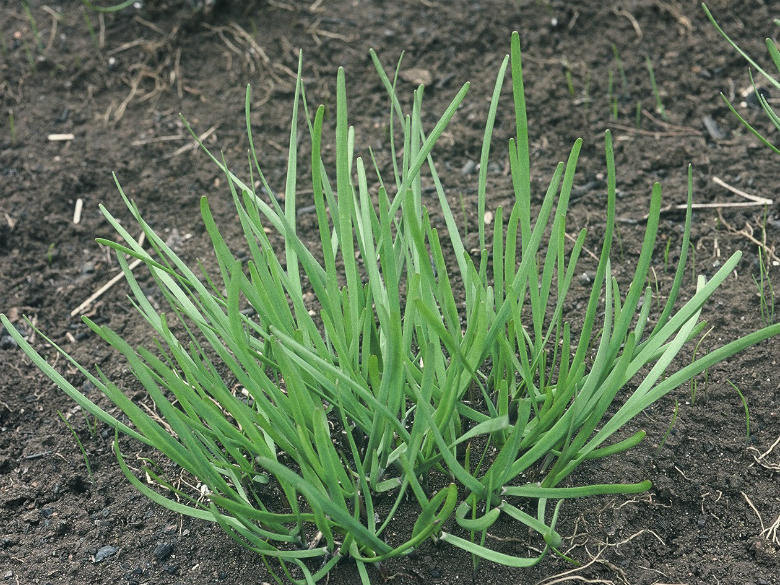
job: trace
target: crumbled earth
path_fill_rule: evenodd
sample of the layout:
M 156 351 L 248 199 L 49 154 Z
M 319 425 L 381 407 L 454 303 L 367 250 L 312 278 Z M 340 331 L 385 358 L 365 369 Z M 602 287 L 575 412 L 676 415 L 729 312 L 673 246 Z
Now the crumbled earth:
M 178 115 L 181 111 L 198 134 L 240 169 L 247 159 L 243 109 L 246 84 L 252 83 L 252 123 L 259 155 L 271 186 L 282 188 L 299 50 L 309 103 L 335 107 L 335 68 L 345 67 L 358 148 L 372 147 L 380 160 L 390 161 L 386 135 L 387 98 L 367 53 L 373 47 L 389 70 L 405 50 L 399 87 L 406 104 L 416 84 L 425 82 L 425 121 L 432 124 L 466 80 L 471 92 L 434 151 L 443 182 L 474 237 L 477 231 L 476 188 L 483 126 L 495 77 L 513 30 L 519 30 L 523 48 L 535 194 L 538 202 L 557 161 L 565 159 L 576 137 L 584 138 L 566 231 L 589 229 L 587 248 L 597 251 L 605 222 L 604 130 L 613 131 L 618 171 L 618 223 L 613 265 L 619 281 L 632 271 L 643 236 L 643 219 L 653 181 L 664 184 L 665 202 L 651 284 L 666 294 L 681 238 L 683 215 L 671 207 L 685 202 L 688 164 L 692 164 L 696 203 L 748 202 L 715 182 L 715 177 L 739 190 L 776 200 L 771 206 L 697 208 L 692 219 L 695 267 L 686 274 L 684 295 L 695 289 L 694 272 L 710 275 L 736 249 L 744 253 L 741 263 L 703 312 L 713 329 L 701 342 L 698 355 L 762 326 L 758 241 L 771 253 L 780 239 L 778 159 L 739 125 L 718 95 L 722 90 L 745 117 L 779 144 L 751 93 L 746 63 L 716 34 L 696 1 L 432 0 L 358 0 L 189 3 L 164 0 L 100 16 L 77 2 L 0 1 L 0 310 L 21 328 L 23 315 L 84 364 L 94 364 L 139 402 L 147 399 L 128 378 L 128 366 L 82 325 L 81 314 L 108 325 L 135 344 L 147 342 L 147 332 L 125 297 L 129 290 L 121 281 L 79 311 L 79 305 L 117 273 L 115 261 L 93 240 L 113 234 L 97 207 L 102 203 L 134 231 L 111 177 L 113 171 L 147 218 L 187 260 L 210 259 L 209 244 L 197 207 L 205 193 L 227 238 L 239 236 L 228 189 L 217 168 L 194 145 Z M 637 497 L 601 497 L 565 504 L 558 529 L 564 537 L 563 551 L 579 565 L 550 556 L 531 569 L 511 569 L 484 562 L 475 570 L 469 557 L 446 545 L 426 544 L 411 556 L 370 569 L 373 583 L 466 583 L 779 584 L 780 447 L 762 457 L 780 437 L 780 350 L 776 339 L 761 343 L 671 393 L 634 420 L 627 431 L 647 430 L 647 440 L 626 455 L 581 468 L 575 480 L 597 483 L 651 479 L 653 489 Z M 0 330 L 0 583 L 242 584 L 272 582 L 259 557 L 235 544 L 218 527 L 170 513 L 139 495 L 122 476 L 112 451 L 113 432 L 90 419 L 25 358 L 11 337 Z M 709 6 L 732 36 L 764 66 L 771 66 L 762 39 L 778 35 L 770 2 L 714 0 Z M 513 201 L 504 146 L 514 127 L 509 84 L 505 84 L 489 169 L 489 210 Z M 491 529 L 491 545 L 512 554 L 533 555 L 533 540 L 513 525 L 499 523 Z M 97 391 L 60 358 L 55 366 L 95 401 Z M 585 256 L 572 302 L 585 295 L 595 263 Z M 345 562 L 329 575 L 329 584 L 358 583 L 354 567 Z M 132 441 L 121 441 L 129 464 L 150 454 Z M 299 230 L 317 240 L 313 217 L 302 213 Z M 780 268 L 769 255 L 769 283 L 780 292 Z M 663 114 L 651 87 L 647 62 L 652 64 Z M 729 381 L 742 391 L 749 409 L 749 439 L 743 403 Z M 33 345 L 53 357 L 39 335 L 30 336 Z M 73 221 L 77 201 L 84 203 L 78 224 Z M 777 89 L 768 88 L 770 101 L 777 107 Z M 300 206 L 312 198 L 303 188 Z

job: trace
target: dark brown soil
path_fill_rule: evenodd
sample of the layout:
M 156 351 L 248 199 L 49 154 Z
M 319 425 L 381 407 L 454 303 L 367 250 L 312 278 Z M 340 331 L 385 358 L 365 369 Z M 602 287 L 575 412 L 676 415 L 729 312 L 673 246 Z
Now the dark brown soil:
M 474 207 L 477 161 L 490 91 L 513 29 L 521 31 L 535 182 L 541 193 L 556 161 L 564 159 L 576 136 L 585 138 L 568 229 L 592 228 L 587 245 L 596 250 L 604 224 L 603 131 L 613 128 L 618 166 L 620 224 L 613 261 L 619 276 L 632 270 L 643 234 L 642 220 L 653 181 L 663 181 L 667 204 L 684 203 L 687 165 L 693 163 L 696 202 L 745 201 L 713 183 L 714 176 L 760 197 L 778 197 L 778 159 L 736 124 L 717 92 L 737 94 L 749 84 L 745 63 L 714 32 L 696 1 L 432 0 L 224 3 L 207 16 L 158 2 L 99 19 L 76 2 L 50 3 L 1 0 L 0 9 L 0 308 L 20 327 L 25 314 L 81 362 L 94 364 L 132 390 L 125 365 L 70 312 L 116 273 L 115 264 L 93 239 L 112 235 L 98 208 L 99 202 L 126 219 L 110 174 L 114 172 L 155 228 L 176 239 L 185 258 L 210 256 L 197 201 L 206 192 L 228 237 L 239 234 L 220 172 L 189 141 L 177 115 L 182 111 L 205 140 L 240 166 L 247 144 L 243 129 L 244 88 L 252 82 L 256 141 L 270 184 L 281 185 L 298 50 L 304 50 L 304 73 L 309 101 L 334 106 L 335 69 L 344 65 L 358 142 L 387 155 L 383 128 L 387 100 L 367 55 L 372 46 L 390 68 L 405 49 L 402 95 L 409 95 L 417 78 L 427 78 L 426 102 L 430 120 L 445 107 L 463 81 L 472 81 L 470 95 L 434 152 L 448 192 Z M 474 573 L 469 557 L 448 546 L 425 545 L 415 555 L 372 570 L 374 583 L 471 583 L 780 584 L 780 553 L 776 534 L 767 530 L 780 514 L 779 447 L 762 460 L 775 471 L 755 462 L 780 437 L 780 354 L 776 338 L 744 352 L 700 378 L 695 402 L 690 387 L 679 388 L 631 423 L 649 433 L 645 442 L 626 456 L 582 469 L 578 479 L 598 483 L 651 479 L 653 490 L 637 498 L 605 497 L 567 504 L 559 527 L 567 553 L 584 568 L 550 556 L 532 570 L 513 570 L 485 563 Z M 114 434 L 101 424 L 92 430 L 81 411 L 27 360 L 6 333 L 0 339 L 0 583 L 262 583 L 271 580 L 257 556 L 239 548 L 215 526 L 175 516 L 140 497 L 122 477 L 110 448 Z M 697 210 L 694 217 L 695 269 L 709 275 L 733 250 L 744 250 L 742 263 L 704 312 L 714 329 L 698 349 L 703 352 L 763 325 L 756 285 L 758 248 L 745 235 L 746 225 L 771 248 L 780 240 L 779 205 L 754 207 Z M 776 34 L 770 2 L 714 0 L 711 7 L 726 29 L 763 64 L 768 62 L 762 39 Z M 121 282 L 84 311 L 140 345 L 146 331 L 126 301 L 127 289 Z M 497 124 L 489 207 L 510 202 L 510 185 L 504 175 L 505 141 L 512 128 L 508 92 Z M 662 291 L 672 276 L 662 254 L 667 240 L 679 245 L 682 215 L 665 213 L 654 270 Z M 494 544 L 517 554 L 527 554 L 528 536 L 497 525 Z M 645 58 L 651 59 L 668 123 L 655 109 Z M 347 585 L 359 580 L 347 562 L 332 573 L 328 582 Z M 67 417 L 83 444 L 94 475 L 89 476 L 79 447 L 57 412 Z M 743 391 L 750 410 L 750 440 L 746 441 L 744 406 L 727 379 Z M 739 109 L 764 130 L 769 124 L 750 103 Z M 619 117 L 614 121 L 607 89 L 612 70 Z M 715 137 L 703 125 L 705 115 L 714 119 L 724 135 Z M 81 222 L 72 223 L 77 198 L 85 203 Z M 771 267 L 773 290 L 780 291 L 780 266 Z M 619 50 L 626 78 L 624 86 L 612 51 Z M 131 461 L 141 448 L 127 441 L 124 449 Z M 74 382 L 80 379 L 60 358 L 57 364 Z M 48 135 L 69 133 L 73 140 L 50 141 Z M 637 129 L 636 102 L 644 111 Z M 687 294 L 695 284 L 686 276 Z

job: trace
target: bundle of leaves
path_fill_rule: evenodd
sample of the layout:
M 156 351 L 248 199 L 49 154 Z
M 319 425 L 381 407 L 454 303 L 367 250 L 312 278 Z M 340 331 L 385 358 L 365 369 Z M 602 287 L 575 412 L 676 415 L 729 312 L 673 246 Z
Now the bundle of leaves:
M 114 429 L 148 445 L 196 478 L 202 489 L 190 494 L 148 468 L 144 471 L 165 489 L 155 489 L 132 473 L 114 441 L 120 467 L 130 482 L 150 499 L 176 512 L 219 523 L 234 539 L 260 554 L 272 572 L 281 569 L 293 582 L 314 583 L 345 557 L 355 562 L 364 584 L 369 581 L 366 565 L 409 553 L 430 537 L 481 558 L 516 567 L 532 566 L 562 541 L 555 527 L 564 499 L 647 491 L 649 481 L 579 486 L 570 476 L 582 463 L 622 453 L 642 441 L 643 432 L 626 437 L 620 430 L 637 414 L 680 384 L 746 347 L 780 333 L 780 324 L 744 336 L 674 371 L 667 371 L 685 344 L 702 331 L 701 307 L 735 268 L 740 253 L 728 259 L 709 281 L 699 276 L 696 292 L 684 303 L 679 298 L 689 246 L 691 193 L 675 278 L 664 303 L 657 307 L 647 282 L 661 210 L 661 186 L 653 186 L 642 249 L 625 296 L 611 272 L 610 254 L 615 218 L 616 180 L 611 137 L 606 133 L 607 190 L 605 235 L 587 306 L 569 322 L 565 308 L 585 239 L 585 230 L 567 247 L 566 217 L 581 140 L 576 141 L 566 163 L 558 163 L 537 213 L 532 214 L 529 148 L 519 37 L 515 32 L 511 45 L 511 78 L 517 133 L 507 147 L 516 200 L 507 214 L 496 208 L 491 238 L 481 220 L 476 261 L 466 248 L 430 153 L 469 90 L 465 84 L 433 128 L 426 131 L 422 122 L 423 87 L 415 91 L 411 113 L 404 113 L 391 81 L 374 53 L 372 58 L 389 96 L 393 179 L 385 182 L 375 159 L 354 158 L 355 132 L 348 124 L 345 75 L 337 72 L 335 175 L 322 160 L 324 106 L 310 112 L 299 72 L 293 108 L 284 198 L 274 196 L 251 146 L 249 179 L 242 182 L 224 161 L 211 157 L 225 174 L 245 238 L 240 243 L 223 239 L 204 196 L 200 208 L 219 265 L 214 274 L 189 268 L 143 218 L 136 205 L 120 192 L 151 248 L 148 252 L 106 209 L 102 211 L 122 241 L 98 240 L 114 250 L 132 292 L 132 303 L 156 335 L 153 348 L 133 348 L 115 332 L 84 317 L 85 324 L 122 354 L 160 413 L 152 417 L 98 370 L 95 374 L 56 348 L 123 413 L 117 418 L 82 394 L 39 355 L 3 315 L 2 323 L 36 364 L 81 406 Z M 297 232 L 298 118 L 301 103 L 311 142 L 310 176 L 321 248 L 314 256 Z M 525 527 L 537 535 L 542 553 L 527 558 L 489 548 L 485 535 L 499 519 Z M 487 165 L 500 93 L 510 61 L 508 55 L 500 65 L 485 127 L 478 184 L 478 218 L 486 212 Z M 150 300 L 127 265 L 129 256 L 143 261 L 168 305 L 163 312 Z M 422 168 L 435 189 L 447 236 L 442 239 L 423 203 Z M 398 509 L 416 514 L 413 524 L 397 521 Z M 267 233 L 279 233 L 284 249 L 274 249 Z M 252 145 L 248 89 L 245 125 Z

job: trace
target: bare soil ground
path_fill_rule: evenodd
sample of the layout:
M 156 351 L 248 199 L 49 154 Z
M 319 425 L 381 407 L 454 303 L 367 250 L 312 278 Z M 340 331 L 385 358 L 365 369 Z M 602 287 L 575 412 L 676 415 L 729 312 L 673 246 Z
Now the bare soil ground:
M 613 261 L 619 276 L 631 271 L 638 254 L 652 182 L 662 181 L 668 205 L 685 202 L 687 164 L 693 164 L 696 203 L 745 201 L 712 181 L 716 177 L 737 188 L 778 201 L 778 158 L 762 147 L 734 120 L 718 96 L 720 90 L 742 102 L 740 91 L 750 85 L 745 64 L 715 33 L 696 1 L 396 0 L 222 2 L 209 14 L 198 14 L 169 0 L 99 18 L 76 2 L 0 1 L 0 309 L 21 327 L 23 314 L 81 361 L 94 365 L 135 393 L 125 364 L 70 313 L 117 272 L 115 262 L 93 240 L 112 235 L 98 208 L 99 202 L 126 219 L 110 174 L 114 171 L 152 225 L 172 239 L 187 259 L 211 256 L 198 211 L 198 197 L 207 193 L 227 238 L 240 234 L 223 180 L 183 130 L 179 111 L 238 167 L 246 156 L 243 111 L 245 85 L 251 82 L 256 142 L 271 184 L 281 188 L 298 51 L 302 49 L 309 102 L 335 105 L 335 69 L 344 65 L 358 141 L 387 157 L 384 130 L 387 101 L 367 54 L 373 46 L 389 68 L 406 51 L 400 92 L 408 96 L 416 83 L 425 80 L 429 117 L 441 112 L 463 82 L 472 81 L 470 95 L 434 152 L 448 193 L 465 201 L 466 220 L 476 233 L 476 166 L 490 91 L 513 29 L 521 32 L 535 180 L 540 198 L 556 161 L 565 159 L 575 138 L 585 138 L 568 226 L 570 233 L 589 227 L 588 246 L 597 250 L 604 224 L 603 130 L 613 129 L 617 153 L 620 220 Z M 681 387 L 631 423 L 649 433 L 644 443 L 624 457 L 582 469 L 578 479 L 598 483 L 650 478 L 653 490 L 635 499 L 605 497 L 567 504 L 559 527 L 568 553 L 581 567 L 550 556 L 531 570 L 512 570 L 485 562 L 473 572 L 470 557 L 430 542 L 412 556 L 372 570 L 375 583 L 471 583 L 779 584 L 780 447 L 757 461 L 780 437 L 780 353 L 776 338 L 753 348 L 699 378 L 697 388 Z M 124 479 L 111 452 L 112 432 L 101 425 L 91 429 L 82 412 L 26 359 L 7 334 L 0 332 L 0 583 L 259 584 L 271 580 L 257 556 L 239 548 L 216 527 L 176 516 L 144 500 Z M 694 215 L 695 271 L 709 274 L 736 249 L 745 252 L 740 266 L 703 315 L 714 327 L 698 351 L 705 351 L 761 326 L 757 247 L 749 235 L 773 247 L 780 239 L 780 205 L 699 209 Z M 725 28 L 763 64 L 768 61 L 761 39 L 778 35 L 771 2 L 714 0 L 710 6 Z M 127 288 L 121 282 L 82 311 L 140 345 L 148 335 L 126 300 Z M 511 202 L 511 186 L 505 173 L 505 141 L 513 129 L 507 88 L 490 170 L 490 209 Z M 654 272 L 661 292 L 668 285 L 681 236 L 682 215 L 671 211 L 663 215 Z M 493 543 L 517 554 L 529 553 L 527 535 L 496 525 Z M 347 562 L 330 575 L 329 583 L 356 584 L 354 569 Z M 651 60 L 667 120 L 657 111 L 645 59 Z M 739 111 L 764 130 L 768 125 L 749 97 Z M 83 443 L 93 473 L 90 477 L 78 445 L 57 413 L 67 417 Z M 751 412 L 748 441 L 742 402 L 727 379 L 743 391 Z M 148 454 L 128 441 L 123 447 L 130 459 Z M 775 291 L 780 291 L 780 265 L 768 273 Z M 84 202 L 79 224 L 72 221 L 78 199 Z M 81 386 L 78 376 L 60 360 L 57 365 Z M 611 71 L 617 118 L 607 90 Z M 314 229 L 310 219 L 301 217 L 301 230 Z M 50 140 L 51 134 L 73 134 L 66 140 Z M 575 297 L 587 291 L 584 276 Z M 662 253 L 670 240 L 670 264 Z M 692 270 L 685 290 L 694 288 Z

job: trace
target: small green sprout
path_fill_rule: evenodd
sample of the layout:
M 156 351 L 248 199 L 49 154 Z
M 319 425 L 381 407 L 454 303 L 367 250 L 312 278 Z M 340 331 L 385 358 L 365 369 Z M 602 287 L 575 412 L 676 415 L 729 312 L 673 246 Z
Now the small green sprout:
M 746 441 L 749 442 L 750 440 L 750 417 L 748 405 L 747 401 L 744 395 L 741 391 L 731 380 L 727 379 L 728 384 L 730 384 L 738 394 L 741 400 L 744 410 L 745 414 L 746 430 Z
M 664 106 L 661 99 L 659 90 L 657 86 L 652 62 L 649 57 L 646 57 L 646 65 L 649 75 L 652 91 L 656 105 L 656 112 L 659 113 L 664 120 L 668 120 Z

